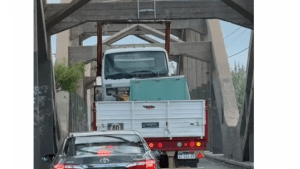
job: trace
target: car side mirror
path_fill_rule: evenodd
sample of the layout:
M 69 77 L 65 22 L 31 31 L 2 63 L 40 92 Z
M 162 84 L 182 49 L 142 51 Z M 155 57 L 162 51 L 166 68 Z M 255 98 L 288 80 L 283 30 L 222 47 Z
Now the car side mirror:
M 49 155 L 46 155 L 41 159 L 45 162 L 51 163 L 53 160 L 55 156 L 55 154 L 47 154 Z
M 153 153 L 156 158 L 160 158 L 161 157 L 163 153 L 162 152 L 158 150 L 154 150 Z

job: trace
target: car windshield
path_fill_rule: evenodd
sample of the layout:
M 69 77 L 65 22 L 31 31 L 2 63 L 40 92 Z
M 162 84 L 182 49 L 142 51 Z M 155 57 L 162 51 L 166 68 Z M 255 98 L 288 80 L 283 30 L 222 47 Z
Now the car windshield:
M 144 154 L 145 150 L 142 143 L 140 139 L 137 135 L 104 135 L 100 136 L 93 136 L 77 137 L 69 138 L 66 143 L 66 145 L 64 149 L 64 153 L 68 156 L 92 155 L 100 155 L 104 153 L 115 154 Z
M 140 74 L 141 74 L 154 77 L 155 76 L 165 76 L 168 74 L 167 63 L 165 52 L 161 51 L 139 51 L 135 52 L 131 52 L 117 53 L 107 54 L 105 57 L 105 66 L 104 71 L 105 79 L 115 79 L 128 78 L 137 77 L 139 73 Z

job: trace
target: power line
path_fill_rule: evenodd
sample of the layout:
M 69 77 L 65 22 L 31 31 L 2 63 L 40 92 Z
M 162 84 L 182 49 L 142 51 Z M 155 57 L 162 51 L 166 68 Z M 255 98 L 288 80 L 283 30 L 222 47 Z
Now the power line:
M 249 48 L 248 46 L 247 48 L 243 49 L 243 50 L 232 55 L 227 58 L 229 58 L 234 56 L 240 53 L 241 53 Z
M 232 44 L 236 41 L 234 40 L 236 40 L 248 29 L 245 29 L 240 35 L 229 44 L 226 48 L 227 48 Z
M 224 38 L 225 39 L 232 35 L 233 34 L 238 30 L 242 27 L 241 26 L 238 28 L 229 35 Z

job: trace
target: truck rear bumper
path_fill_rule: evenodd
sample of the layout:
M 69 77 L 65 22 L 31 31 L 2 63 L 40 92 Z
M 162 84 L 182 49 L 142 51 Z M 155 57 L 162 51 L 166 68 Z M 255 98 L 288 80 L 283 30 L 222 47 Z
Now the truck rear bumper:
M 198 137 L 176 137 L 171 139 L 169 138 L 144 138 L 145 140 L 148 144 L 150 148 L 154 150 L 167 151 L 197 151 L 206 150 L 206 145 L 207 141 L 206 139 L 202 139 Z

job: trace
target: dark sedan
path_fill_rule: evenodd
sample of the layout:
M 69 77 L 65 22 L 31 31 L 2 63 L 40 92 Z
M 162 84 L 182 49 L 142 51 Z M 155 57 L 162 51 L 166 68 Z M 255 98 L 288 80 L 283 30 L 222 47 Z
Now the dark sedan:
M 158 169 L 158 161 L 156 160 L 162 153 L 158 151 L 151 151 L 144 139 L 135 131 L 106 131 L 104 132 L 96 131 L 93 132 L 77 133 L 70 133 L 66 139 L 64 140 L 63 144 L 57 154 L 50 154 L 43 157 L 43 161 L 51 163 L 49 168 L 54 169 L 97 169 L 103 168 L 126 169 Z

